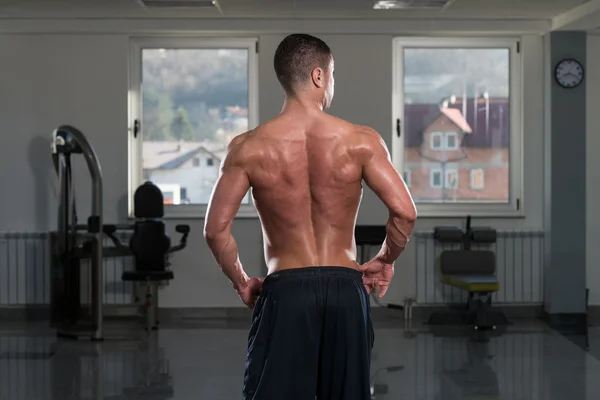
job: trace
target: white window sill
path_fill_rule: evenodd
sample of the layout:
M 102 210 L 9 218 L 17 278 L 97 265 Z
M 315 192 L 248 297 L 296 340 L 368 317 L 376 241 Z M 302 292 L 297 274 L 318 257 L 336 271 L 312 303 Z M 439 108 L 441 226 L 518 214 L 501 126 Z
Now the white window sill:
M 525 213 L 522 205 L 517 209 L 516 205 L 512 204 L 502 204 L 494 203 L 484 204 L 475 202 L 473 203 L 459 203 L 455 204 L 443 203 L 438 204 L 432 203 L 416 203 L 418 219 L 423 218 L 463 218 L 467 216 L 493 218 L 525 218 Z
M 172 219 L 204 219 L 206 215 L 207 205 L 165 205 L 163 219 L 167 220 Z M 258 218 L 258 214 L 253 204 L 243 204 L 240 208 L 236 216 L 236 219 L 253 219 Z M 135 219 L 133 212 L 130 212 L 129 219 Z

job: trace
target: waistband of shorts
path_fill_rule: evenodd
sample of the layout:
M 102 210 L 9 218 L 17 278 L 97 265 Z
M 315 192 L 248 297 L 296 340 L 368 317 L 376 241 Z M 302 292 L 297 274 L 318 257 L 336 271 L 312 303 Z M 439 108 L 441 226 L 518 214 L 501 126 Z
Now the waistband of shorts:
M 264 283 L 298 279 L 315 278 L 348 278 L 358 280 L 362 282 L 363 273 L 357 270 L 348 267 L 338 266 L 307 266 L 307 267 L 279 270 L 268 275 L 265 279 Z

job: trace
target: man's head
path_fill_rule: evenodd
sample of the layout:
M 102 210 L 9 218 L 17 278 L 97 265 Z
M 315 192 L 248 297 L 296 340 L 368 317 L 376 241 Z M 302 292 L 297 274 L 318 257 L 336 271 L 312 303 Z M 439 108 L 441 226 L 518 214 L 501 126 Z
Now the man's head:
M 334 67 L 332 54 L 328 45 L 320 39 L 307 34 L 292 34 L 283 39 L 276 50 L 274 58 L 274 67 L 278 79 L 287 94 L 293 96 L 303 93 L 308 93 L 317 97 L 322 101 L 325 108 L 329 107 L 333 98 L 334 90 L 334 84 L 333 71 Z

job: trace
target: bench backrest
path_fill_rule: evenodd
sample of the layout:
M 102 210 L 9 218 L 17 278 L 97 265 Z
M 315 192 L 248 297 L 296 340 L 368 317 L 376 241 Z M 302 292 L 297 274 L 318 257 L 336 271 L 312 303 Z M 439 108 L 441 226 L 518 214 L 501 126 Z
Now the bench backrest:
M 440 259 L 441 272 L 445 275 L 493 275 L 495 272 L 496 257 L 494 251 L 482 250 L 447 250 L 442 252 Z

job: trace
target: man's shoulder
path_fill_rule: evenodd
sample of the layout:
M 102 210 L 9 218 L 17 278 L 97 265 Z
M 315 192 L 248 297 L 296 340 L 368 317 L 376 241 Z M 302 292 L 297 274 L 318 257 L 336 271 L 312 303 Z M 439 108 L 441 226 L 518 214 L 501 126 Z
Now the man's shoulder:
M 240 148 L 247 140 L 249 136 L 252 131 L 248 131 L 237 135 L 231 140 L 227 146 L 227 152 L 230 153 Z
M 243 166 L 244 162 L 247 157 L 248 149 L 247 151 L 248 145 L 247 144 L 252 135 L 253 130 L 251 130 L 237 135 L 228 143 L 225 156 L 224 165 L 234 166 L 233 165 L 239 166 Z
M 368 126 L 356 124 L 341 118 L 327 114 L 325 114 L 324 117 L 325 121 L 329 124 L 334 125 L 342 131 L 352 136 L 359 138 L 363 137 L 368 138 L 377 138 L 381 136 L 372 128 Z
M 227 156 L 228 161 L 240 166 L 254 159 L 264 153 L 265 139 L 264 124 L 253 129 L 240 134 L 234 137 L 227 146 Z
M 386 144 L 381 135 L 376 130 L 371 127 L 362 125 L 354 125 L 355 149 L 363 163 L 366 163 L 374 157 L 380 157 L 378 156 L 386 157 L 389 153 Z
M 381 136 L 376 130 L 369 126 L 364 125 L 360 125 L 354 124 L 354 130 L 357 135 L 368 141 L 376 140 L 380 140 Z

